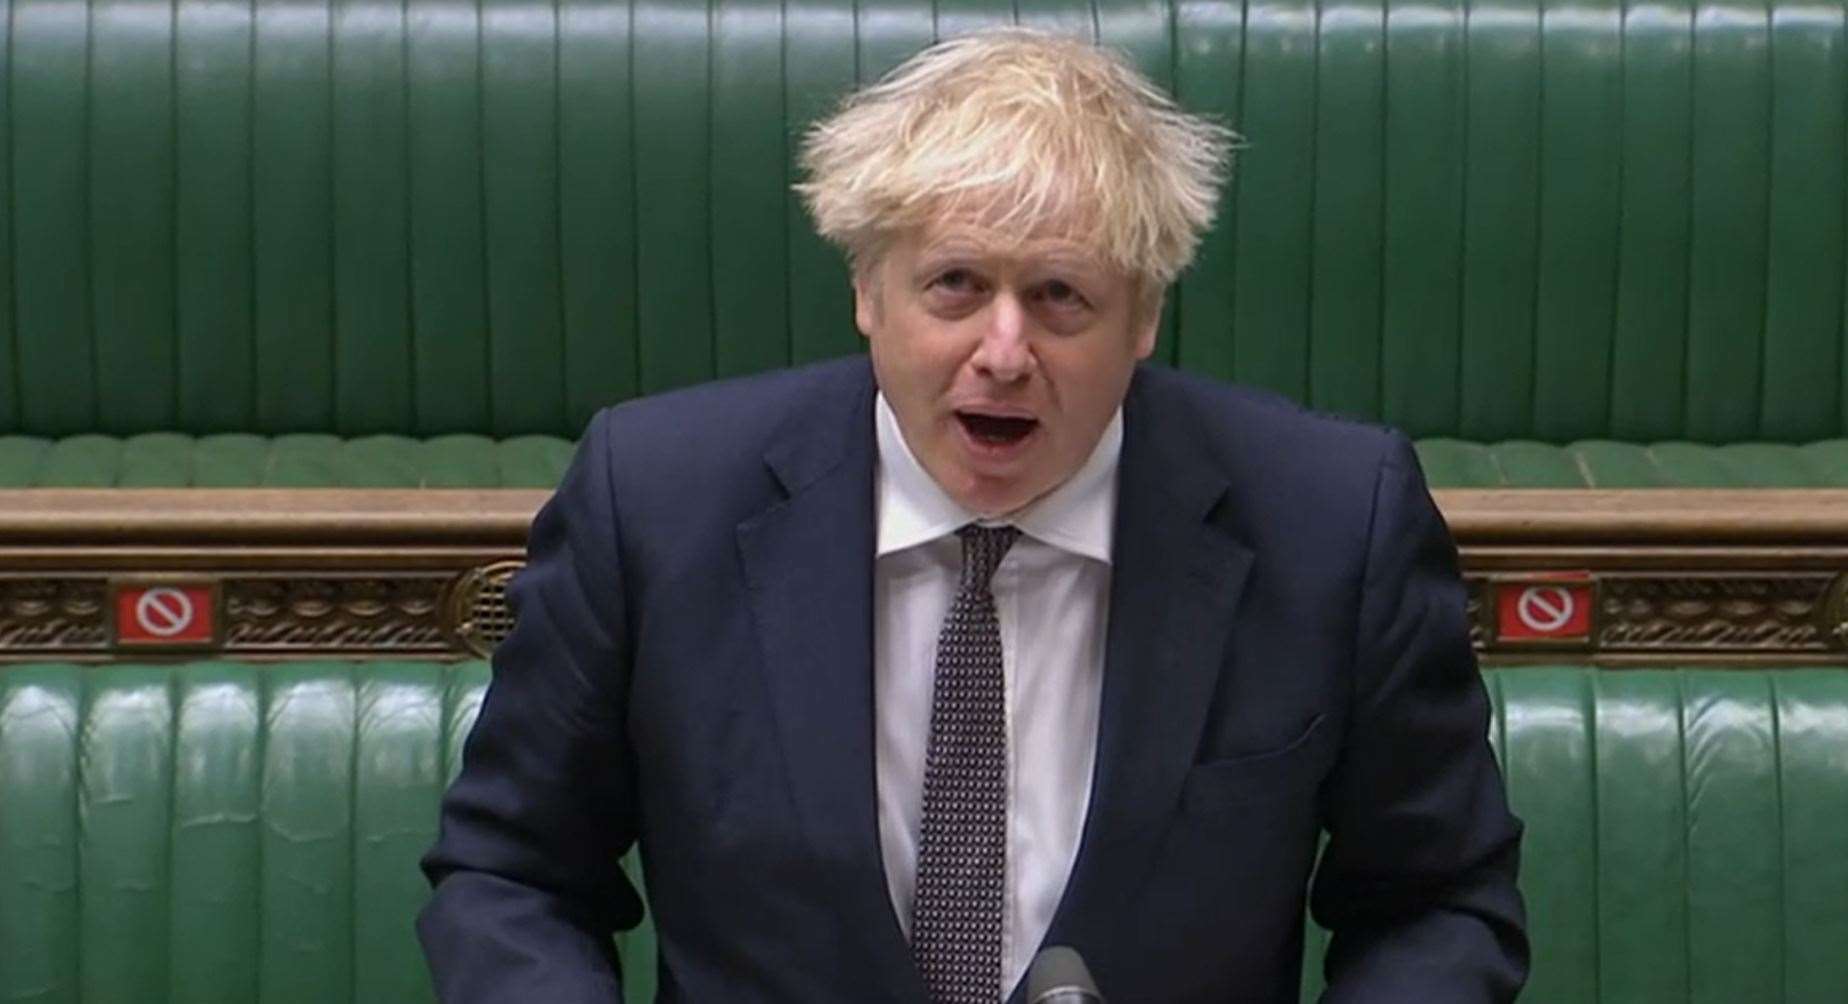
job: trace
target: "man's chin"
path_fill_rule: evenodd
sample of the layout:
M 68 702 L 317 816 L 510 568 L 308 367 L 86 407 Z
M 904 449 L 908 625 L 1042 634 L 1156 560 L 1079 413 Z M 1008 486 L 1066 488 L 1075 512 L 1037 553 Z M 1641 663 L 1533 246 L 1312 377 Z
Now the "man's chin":
M 966 472 L 960 491 L 950 493 L 959 504 L 984 519 L 1003 519 L 1032 504 L 1051 490 L 1051 486 L 1040 486 L 1024 475 L 1000 476 L 978 472 Z

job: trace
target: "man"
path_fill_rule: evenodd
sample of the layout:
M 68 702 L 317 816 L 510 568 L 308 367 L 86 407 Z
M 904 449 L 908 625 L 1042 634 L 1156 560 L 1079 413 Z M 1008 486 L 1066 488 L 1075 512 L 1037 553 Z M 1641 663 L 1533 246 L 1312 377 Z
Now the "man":
M 660 947 L 662 1000 L 966 1002 L 1021 998 L 1020 977 L 1040 945 L 1074 945 L 1116 1002 L 1295 1001 L 1304 903 L 1320 831 L 1329 835 L 1309 900 L 1332 934 L 1329 1001 L 1509 1001 L 1527 965 L 1515 871 L 1519 835 L 1486 742 L 1487 705 L 1468 640 L 1454 550 L 1402 435 L 1304 412 L 1282 400 L 1140 364 L 1154 348 L 1161 296 L 1209 224 L 1229 134 L 1183 113 L 1114 56 L 1075 41 L 1006 29 L 934 46 L 849 102 L 810 136 L 804 193 L 821 232 L 846 248 L 870 356 L 631 402 L 597 416 L 557 494 L 536 520 L 507 638 L 426 868 L 437 889 L 419 927 L 446 1001 L 616 1001 L 620 997 L 609 934 L 638 922 L 641 908 L 616 859 L 639 839 Z

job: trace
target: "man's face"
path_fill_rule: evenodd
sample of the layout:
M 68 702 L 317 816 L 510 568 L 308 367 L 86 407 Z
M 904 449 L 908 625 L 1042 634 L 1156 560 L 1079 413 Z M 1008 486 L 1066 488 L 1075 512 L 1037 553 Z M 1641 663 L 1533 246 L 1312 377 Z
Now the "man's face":
M 912 452 L 944 491 L 966 508 L 987 516 L 1017 510 L 1060 485 L 1087 459 L 1126 392 L 1135 362 L 1150 355 L 1154 345 L 1159 311 L 1137 311 L 1134 283 L 1074 242 L 1058 237 L 1009 238 L 967 223 L 947 223 L 901 237 L 855 281 L 857 326 L 869 340 L 874 371 Z

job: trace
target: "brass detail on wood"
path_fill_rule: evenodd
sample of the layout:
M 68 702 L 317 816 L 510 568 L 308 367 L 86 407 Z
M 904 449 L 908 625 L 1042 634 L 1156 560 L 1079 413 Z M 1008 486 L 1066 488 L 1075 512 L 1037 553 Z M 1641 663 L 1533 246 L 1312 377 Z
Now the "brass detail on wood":
M 1738 665 L 1815 663 L 1835 658 L 1848 646 L 1848 576 L 1803 572 L 1753 574 L 1726 570 L 1657 573 L 1625 570 L 1620 566 L 1592 576 L 1596 607 L 1590 642 L 1581 644 L 1579 657 L 1615 665 L 1733 660 Z M 1480 655 L 1497 662 L 1543 660 L 1549 653 L 1528 651 L 1531 642 L 1516 644 L 1499 639 L 1493 627 L 1493 589 L 1509 587 L 1507 573 L 1467 570 L 1473 640 Z
M 169 657 L 157 652 L 119 650 L 112 646 L 110 581 L 170 578 L 223 583 L 221 644 L 170 657 L 324 658 L 454 658 L 487 655 L 512 627 L 505 590 L 521 563 L 528 526 L 548 493 L 528 490 L 204 489 L 22 489 L 0 494 L 0 663 L 48 659 L 102 661 Z M 1841 663 L 1848 654 L 1848 490 L 1437 490 L 1436 500 L 1457 542 L 1466 579 L 1470 632 L 1486 663 L 1588 660 L 1612 666 L 1708 664 L 1748 667 Z M 1566 571 L 1586 572 L 1598 589 L 1592 640 L 1569 651 L 1499 644 L 1494 581 L 1537 580 Z
M 1835 579 L 1819 609 L 1819 629 L 1837 648 L 1848 649 L 1848 573 L 1844 573 Z
M 23 650 L 39 654 L 76 653 L 108 651 L 110 638 L 106 580 L 100 578 L 78 579 L 48 579 L 35 576 L 0 579 L 0 651 Z
M 1601 591 L 1602 618 L 1595 647 L 1603 651 L 1670 649 L 1706 651 L 1820 651 L 1830 646 L 1815 617 L 1829 580 L 1819 576 L 1725 576 L 1641 577 L 1615 576 L 1603 579 Z
M 528 490 L 164 489 L 29 489 L 0 491 L 0 661 L 52 658 L 91 661 L 226 657 L 264 660 L 334 658 L 464 658 L 476 653 L 458 642 L 448 615 L 451 586 L 473 570 L 521 556 L 530 519 L 548 493 Z M 115 648 L 110 631 L 114 602 L 106 591 L 111 581 L 207 581 L 220 585 L 216 643 L 189 645 L 190 652 Z M 85 617 L 48 612 L 45 598 L 72 590 L 80 594 L 65 607 L 92 610 Z M 9 612 L 5 598 L 16 592 L 23 601 L 19 611 Z
M 1472 646 L 1479 651 L 1483 650 L 1491 633 L 1491 623 L 1492 607 L 1484 601 L 1487 589 L 1485 578 L 1475 576 L 1470 576 L 1465 578 L 1466 596 L 1466 616 Z
M 224 652 L 258 654 L 306 652 L 359 651 L 384 657 L 396 654 L 433 654 L 451 651 L 439 616 L 441 595 L 450 578 L 446 575 L 387 575 L 352 577 L 281 576 L 227 579 L 224 583 Z
M 506 591 L 513 577 L 525 565 L 522 561 L 508 560 L 472 569 L 459 580 L 451 591 L 447 607 L 447 621 L 452 627 L 452 634 L 458 645 L 478 657 L 487 658 L 512 629 L 513 616 L 507 602 Z

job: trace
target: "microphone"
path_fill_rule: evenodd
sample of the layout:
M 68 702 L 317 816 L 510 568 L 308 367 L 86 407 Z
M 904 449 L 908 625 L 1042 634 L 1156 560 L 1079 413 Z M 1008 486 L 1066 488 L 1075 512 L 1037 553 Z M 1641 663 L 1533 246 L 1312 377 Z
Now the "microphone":
M 1036 955 L 1027 972 L 1026 1004 L 1105 1004 L 1088 969 L 1078 952 L 1067 946 L 1054 946 L 1043 949 Z

